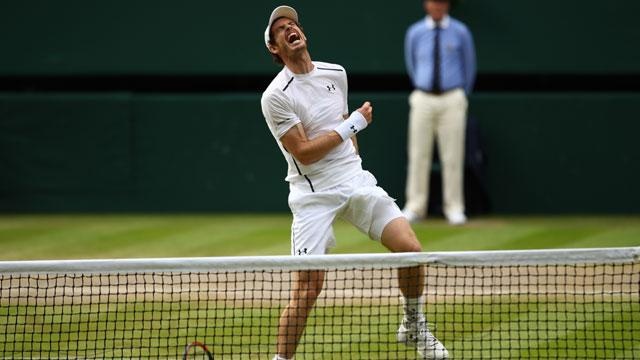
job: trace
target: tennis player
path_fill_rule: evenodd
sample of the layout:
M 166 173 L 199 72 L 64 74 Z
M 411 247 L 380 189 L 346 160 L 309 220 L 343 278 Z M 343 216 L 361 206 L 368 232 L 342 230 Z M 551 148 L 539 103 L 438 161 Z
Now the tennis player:
M 290 188 L 288 202 L 293 215 L 291 238 L 291 253 L 296 256 L 327 253 L 329 248 L 335 246 L 333 224 L 337 217 L 348 221 L 372 239 L 380 242 L 392 252 L 417 252 L 422 250 L 414 232 L 393 199 L 378 185 L 374 176 L 362 168 L 355 135 L 371 124 L 373 107 L 370 102 L 365 102 L 361 107 L 349 114 L 347 99 L 347 76 L 344 68 L 336 64 L 312 61 L 307 46 L 307 39 L 300 24 L 296 10 L 288 6 L 279 6 L 271 13 L 264 35 L 265 44 L 276 63 L 284 66 L 264 92 L 261 101 L 262 111 L 271 132 L 288 164 L 287 180 Z M 404 316 L 397 334 L 398 341 L 414 346 L 423 359 L 448 359 L 448 350 L 429 332 L 423 312 L 424 269 L 420 266 L 398 270 L 399 285 L 403 298 Z M 302 271 L 296 273 L 290 301 L 280 317 L 275 360 L 292 359 L 306 323 L 307 317 L 322 289 L 324 278 L 324 271 Z

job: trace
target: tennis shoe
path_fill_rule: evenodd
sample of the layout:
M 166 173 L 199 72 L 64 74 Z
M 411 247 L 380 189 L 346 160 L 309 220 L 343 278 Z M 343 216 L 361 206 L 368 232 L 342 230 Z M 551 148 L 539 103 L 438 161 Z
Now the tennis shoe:
M 443 345 L 429 330 L 425 319 L 423 315 L 419 315 L 413 319 L 404 317 L 397 333 L 397 338 L 398 342 L 403 343 L 408 346 L 415 347 L 421 359 L 430 360 L 443 360 L 449 358 L 448 351 Z

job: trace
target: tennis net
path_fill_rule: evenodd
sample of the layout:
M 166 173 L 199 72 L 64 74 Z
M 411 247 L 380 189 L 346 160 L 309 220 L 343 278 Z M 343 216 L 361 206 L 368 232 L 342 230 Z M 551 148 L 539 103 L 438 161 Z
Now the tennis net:
M 594 249 L 298 256 L 46 261 L 0 261 L 0 358 L 181 358 L 185 347 L 195 341 L 205 344 L 215 359 L 271 359 L 275 353 L 278 322 L 281 312 L 288 302 L 295 271 L 324 270 L 326 275 L 322 291 L 308 319 L 305 331 L 297 347 L 296 359 L 416 359 L 416 350 L 396 342 L 396 332 L 403 315 L 396 269 L 421 265 L 425 270 L 425 313 L 431 330 L 446 347 L 452 359 L 635 359 L 640 353 L 640 248 Z

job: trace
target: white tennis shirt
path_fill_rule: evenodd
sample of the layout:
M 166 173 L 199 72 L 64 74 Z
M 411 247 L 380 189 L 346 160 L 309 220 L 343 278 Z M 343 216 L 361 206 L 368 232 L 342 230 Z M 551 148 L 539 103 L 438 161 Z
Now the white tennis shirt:
M 344 141 L 320 160 L 310 165 L 304 165 L 285 149 L 279 139 L 296 124 L 301 123 L 308 138 L 313 139 L 334 129 L 343 121 L 343 114 L 348 114 L 347 92 L 348 88 L 345 68 L 339 65 L 313 61 L 314 69 L 306 74 L 294 74 L 285 66 L 277 75 L 264 92 L 261 99 L 262 111 L 269 128 L 288 164 L 288 171 L 285 180 L 298 189 L 312 191 L 319 191 L 339 184 L 352 178 L 362 170 L 361 160 L 351 140 Z

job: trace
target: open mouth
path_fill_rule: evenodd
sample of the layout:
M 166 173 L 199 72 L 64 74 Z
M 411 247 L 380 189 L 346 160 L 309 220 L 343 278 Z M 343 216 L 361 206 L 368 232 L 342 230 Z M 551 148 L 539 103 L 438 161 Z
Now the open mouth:
M 301 40 L 300 34 L 293 32 L 287 36 L 287 42 L 290 44 L 295 44 Z

